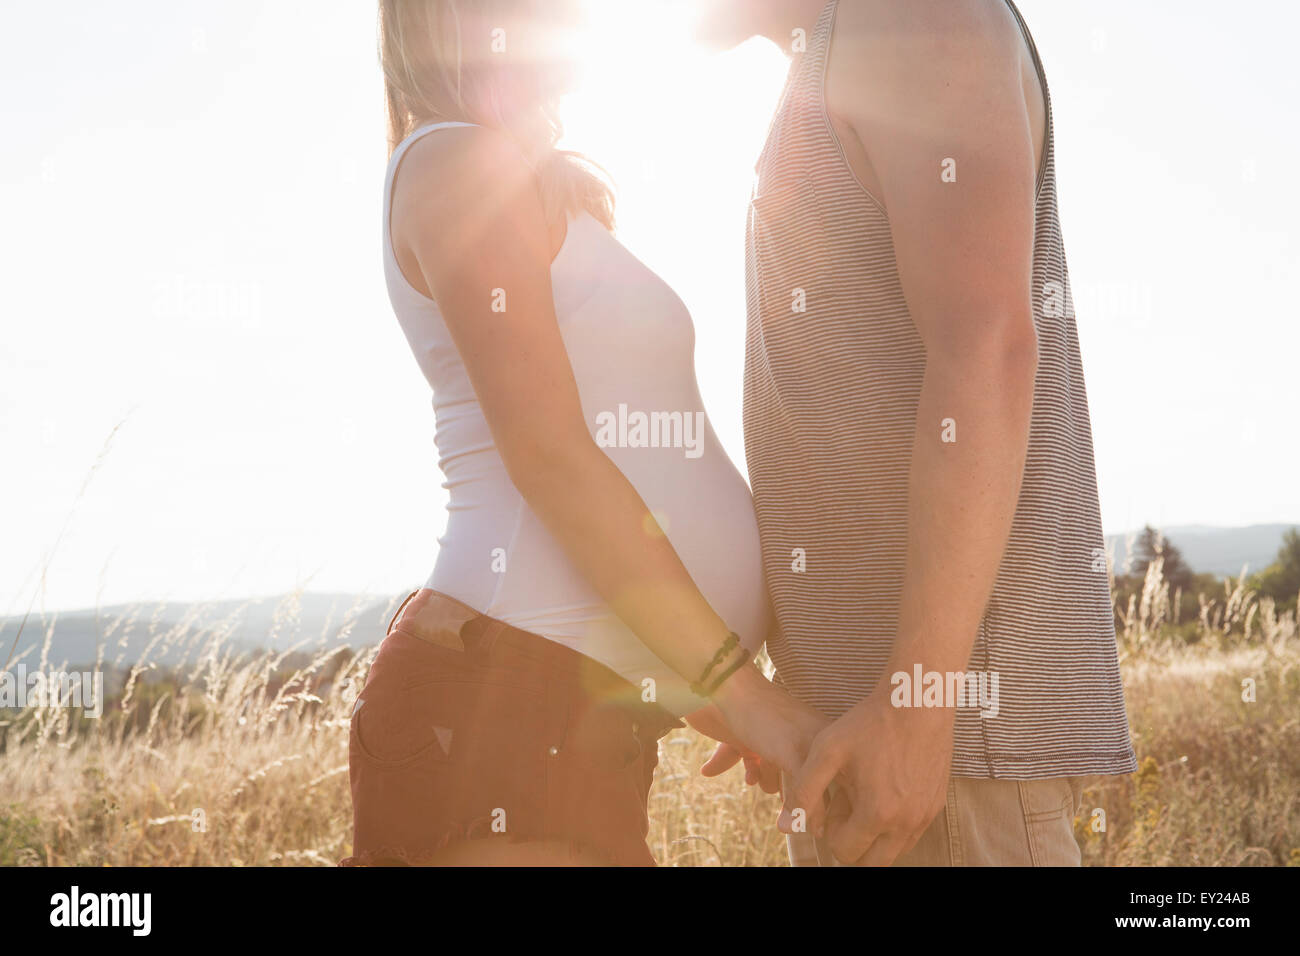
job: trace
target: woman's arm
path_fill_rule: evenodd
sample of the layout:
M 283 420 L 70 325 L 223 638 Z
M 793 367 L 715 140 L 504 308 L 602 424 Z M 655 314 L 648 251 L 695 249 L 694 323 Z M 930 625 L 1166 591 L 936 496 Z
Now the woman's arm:
M 554 312 L 550 274 L 552 243 L 533 175 L 515 146 L 502 135 L 482 128 L 461 128 L 423 139 L 408 152 L 398 178 L 393 213 L 394 244 L 415 263 L 442 312 L 469 375 L 497 447 L 513 483 L 594 588 L 646 646 L 688 681 L 699 677 L 731 631 L 699 591 L 637 491 L 591 437 Z M 751 666 L 724 683 L 713 698 L 739 736 L 761 753 L 791 746 L 752 724 L 755 707 L 773 708 L 773 687 Z M 504 296 L 504 312 L 492 309 Z

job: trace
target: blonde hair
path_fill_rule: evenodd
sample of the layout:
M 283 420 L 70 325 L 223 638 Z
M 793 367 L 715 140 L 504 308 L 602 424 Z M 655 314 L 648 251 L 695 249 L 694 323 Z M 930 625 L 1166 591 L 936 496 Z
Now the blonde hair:
M 537 0 L 379 0 L 379 39 L 388 113 L 388 143 L 390 154 L 414 129 L 433 122 L 460 121 L 496 129 L 508 135 L 517 145 L 534 171 L 548 221 L 554 224 L 565 216 L 586 211 L 612 231 L 614 224 L 614 201 L 611 187 L 599 167 L 581 155 L 555 147 L 563 132 L 557 109 L 559 94 L 555 63 L 526 53 L 526 44 L 505 41 L 500 29 L 534 13 Z

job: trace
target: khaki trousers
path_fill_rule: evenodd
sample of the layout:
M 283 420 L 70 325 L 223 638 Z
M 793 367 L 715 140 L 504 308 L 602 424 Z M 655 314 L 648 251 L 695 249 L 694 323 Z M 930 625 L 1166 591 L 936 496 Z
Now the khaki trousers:
M 1082 792 L 1088 777 L 1064 777 L 1040 780 L 1016 780 L 952 777 L 949 783 L 946 803 L 917 844 L 895 862 L 894 866 L 1080 866 L 1082 856 L 1074 836 L 1073 821 L 1081 806 Z M 806 832 L 787 835 L 791 866 L 842 866 L 825 842 Z

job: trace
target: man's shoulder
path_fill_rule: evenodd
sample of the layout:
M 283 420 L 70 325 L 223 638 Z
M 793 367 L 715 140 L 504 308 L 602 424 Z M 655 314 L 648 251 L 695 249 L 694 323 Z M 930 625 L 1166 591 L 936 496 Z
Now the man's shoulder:
M 1018 25 L 1006 0 L 839 0 L 834 27 L 835 47 L 853 53 L 872 53 L 888 62 L 910 63 L 921 69 L 926 61 L 916 62 L 915 54 L 954 55 L 1015 48 L 1020 38 Z
M 1014 17 L 1007 0 L 839 0 L 836 16 L 837 24 L 860 24 L 876 21 L 923 25 L 937 30 L 947 24 L 960 24 L 966 27 L 978 27 L 982 25 L 994 28 Z
M 1018 25 L 1006 0 L 840 0 L 831 42 L 828 69 L 828 106 L 838 101 L 846 113 L 870 111 L 865 103 L 848 101 L 869 99 L 878 108 L 916 108 L 926 101 L 919 93 L 928 90 L 940 96 L 955 83 L 981 83 L 1011 58 L 1019 56 L 1022 40 Z

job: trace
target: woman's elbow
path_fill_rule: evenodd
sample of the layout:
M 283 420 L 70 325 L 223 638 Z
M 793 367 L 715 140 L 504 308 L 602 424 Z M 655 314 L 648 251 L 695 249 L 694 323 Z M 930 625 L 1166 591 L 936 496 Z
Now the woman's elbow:
M 557 494 L 573 490 L 578 484 L 578 479 L 591 469 L 592 451 L 599 453 L 588 434 L 547 435 L 538 430 L 530 430 L 530 434 L 510 437 L 498 442 L 498 450 L 508 475 L 520 494 L 531 502 L 548 500 Z

